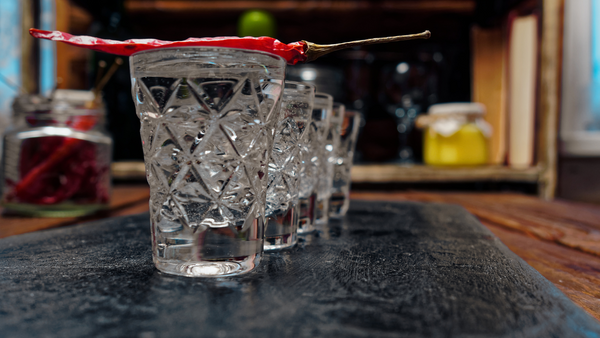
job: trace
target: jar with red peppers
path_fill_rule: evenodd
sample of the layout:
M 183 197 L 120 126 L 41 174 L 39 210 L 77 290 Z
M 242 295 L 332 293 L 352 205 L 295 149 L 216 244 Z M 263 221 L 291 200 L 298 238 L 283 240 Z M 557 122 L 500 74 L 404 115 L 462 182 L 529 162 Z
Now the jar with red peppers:
M 2 204 L 6 210 L 27 215 L 41 217 L 73 217 L 93 213 L 108 206 L 110 190 L 110 168 L 112 140 L 104 129 L 104 108 L 87 108 L 84 102 L 50 99 L 35 95 L 23 95 L 16 98 L 13 107 L 13 127 L 4 134 L 2 160 Z

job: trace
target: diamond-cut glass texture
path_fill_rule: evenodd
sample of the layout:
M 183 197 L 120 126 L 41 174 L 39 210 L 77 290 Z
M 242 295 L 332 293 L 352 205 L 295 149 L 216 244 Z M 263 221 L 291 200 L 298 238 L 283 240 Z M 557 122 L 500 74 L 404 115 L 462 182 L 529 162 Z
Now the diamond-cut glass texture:
M 139 53 L 132 58 L 132 92 L 141 124 L 141 130 L 147 177 L 151 190 L 150 207 L 155 259 L 187 261 L 210 259 L 251 257 L 262 252 L 263 229 L 269 158 L 280 108 L 280 103 L 285 67 L 284 61 L 264 53 L 210 48 L 202 49 L 182 49 L 160 50 L 165 55 Z
M 351 170 L 361 119 L 361 115 L 357 112 L 349 111 L 345 111 L 340 136 L 340 141 L 335 151 L 335 160 L 332 193 L 332 197 L 330 203 L 330 217 L 341 217 L 346 214 L 349 206 L 349 192 L 351 181 Z
M 149 182 L 152 188 L 151 205 L 153 214 L 159 224 L 164 218 L 187 227 L 226 227 L 232 225 L 243 226 L 248 217 L 256 218 L 261 216 L 264 208 L 263 199 L 266 184 L 267 158 L 272 142 L 273 117 L 270 122 L 268 116 L 275 112 L 274 99 L 266 97 L 262 91 L 268 87 L 281 85 L 259 80 L 256 73 L 247 73 L 235 78 L 216 79 L 190 78 L 168 79 L 154 77 L 141 77 L 134 87 L 142 93 L 141 111 L 142 123 L 141 128 Z
M 311 194 L 315 193 L 319 194 L 319 187 L 320 177 L 326 170 L 325 144 L 329 127 L 329 123 L 331 116 L 332 97 L 325 94 L 317 94 L 315 97 L 312 118 L 306 132 L 307 136 L 306 141 L 302 149 L 301 155 L 303 160 L 303 167 L 301 172 L 300 195 L 301 198 L 308 198 Z M 325 190 L 321 192 L 326 194 Z
M 339 145 L 340 139 L 341 125 L 342 125 L 345 106 L 337 103 L 333 105 L 329 122 L 329 126 L 324 143 L 323 158 L 324 156 L 323 164 L 321 167 L 321 172 L 319 178 L 319 184 L 318 199 L 325 199 L 330 197 L 332 189 L 334 172 L 334 166 L 337 159 L 336 152 L 335 152 Z
M 307 139 L 309 124 L 312 118 L 312 106 L 314 98 L 314 87 L 295 83 L 290 83 L 285 86 L 279 120 L 276 130 L 274 143 L 269 164 L 268 174 L 269 178 L 267 194 L 266 215 L 269 216 L 283 213 L 296 204 L 299 196 L 299 186 L 302 161 L 302 156 L 301 152 Z

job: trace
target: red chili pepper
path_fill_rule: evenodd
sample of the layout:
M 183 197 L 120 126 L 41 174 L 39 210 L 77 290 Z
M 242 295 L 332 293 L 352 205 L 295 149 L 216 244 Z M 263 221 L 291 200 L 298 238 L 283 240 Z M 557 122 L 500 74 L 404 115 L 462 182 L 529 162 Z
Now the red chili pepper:
M 307 49 L 307 43 L 303 41 L 286 44 L 269 37 L 225 37 L 203 38 L 191 38 L 181 41 L 165 41 L 153 39 L 132 39 L 124 41 L 120 41 L 104 39 L 88 36 L 76 36 L 66 33 L 58 31 L 48 31 L 31 28 L 29 31 L 32 37 L 64 42 L 68 44 L 117 55 L 129 56 L 137 52 L 159 48 L 166 48 L 190 46 L 207 46 L 237 48 L 262 51 L 272 53 L 283 57 L 291 65 L 308 60 L 305 52 Z
M 60 136 L 49 136 L 43 138 L 43 141 L 37 138 L 25 139 L 21 145 L 21 153 L 19 165 L 20 177 L 23 177 L 35 167 L 47 160 L 49 154 L 51 154 L 61 147 L 64 142 L 64 137 Z

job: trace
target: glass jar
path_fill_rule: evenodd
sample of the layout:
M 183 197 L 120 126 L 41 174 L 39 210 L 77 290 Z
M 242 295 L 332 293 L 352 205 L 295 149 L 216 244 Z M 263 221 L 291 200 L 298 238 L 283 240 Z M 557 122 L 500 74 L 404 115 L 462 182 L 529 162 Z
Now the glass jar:
M 418 117 L 417 126 L 426 128 L 424 135 L 424 162 L 429 165 L 456 166 L 480 165 L 488 163 L 488 140 L 491 134 L 491 127 L 483 118 L 486 109 L 481 103 L 449 103 L 430 106 L 428 115 Z
M 40 217 L 73 217 L 92 213 L 108 206 L 110 191 L 110 168 L 112 141 L 104 129 L 104 108 L 87 109 L 82 106 L 74 106 L 71 101 L 52 101 L 40 96 L 26 95 L 16 98 L 13 107 L 13 126 L 4 135 L 4 144 L 2 158 L 2 205 L 8 210 L 21 214 Z

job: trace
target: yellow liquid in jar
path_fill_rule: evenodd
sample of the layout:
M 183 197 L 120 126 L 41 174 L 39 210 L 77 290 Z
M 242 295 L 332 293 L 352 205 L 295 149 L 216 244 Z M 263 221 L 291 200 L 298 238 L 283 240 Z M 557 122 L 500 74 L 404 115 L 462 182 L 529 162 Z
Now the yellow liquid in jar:
M 479 165 L 486 164 L 488 159 L 487 139 L 478 127 L 472 123 L 467 123 L 461 127 L 459 131 L 447 137 L 439 134 L 430 128 L 424 134 L 424 160 L 426 164 L 433 165 L 451 165 L 455 166 L 466 165 Z

